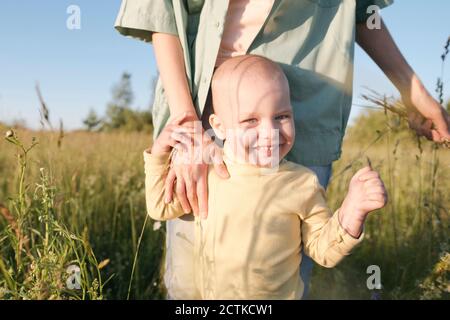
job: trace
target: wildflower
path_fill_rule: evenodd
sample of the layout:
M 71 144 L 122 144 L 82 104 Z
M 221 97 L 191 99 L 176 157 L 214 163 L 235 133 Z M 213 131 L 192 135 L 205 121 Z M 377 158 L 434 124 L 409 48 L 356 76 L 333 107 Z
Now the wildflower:
M 160 229 L 161 227 L 161 223 L 160 221 L 156 221 L 153 225 L 153 231 L 156 231 Z
M 8 130 L 5 135 L 5 138 L 10 138 L 14 137 L 15 134 L 13 130 Z

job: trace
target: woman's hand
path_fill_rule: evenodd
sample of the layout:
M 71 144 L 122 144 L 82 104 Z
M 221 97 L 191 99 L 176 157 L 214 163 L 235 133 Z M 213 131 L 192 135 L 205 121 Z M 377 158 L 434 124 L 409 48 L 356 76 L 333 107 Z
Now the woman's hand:
M 424 136 L 429 140 L 440 143 L 442 143 L 450 141 L 450 117 L 446 111 L 427 91 L 417 77 L 413 77 L 411 84 L 411 89 L 408 94 L 402 98 L 403 101 L 408 108 L 408 121 L 411 129 L 413 129 L 420 136 Z
M 400 92 L 402 99 L 408 110 L 409 125 L 417 134 L 435 142 L 444 143 L 450 141 L 450 119 L 448 114 L 442 106 L 427 92 L 422 83 L 399 50 L 383 20 L 381 18 L 381 27 L 378 29 L 369 29 L 366 23 L 358 23 L 356 27 L 356 41 L 366 52 L 388 77 Z
M 208 134 L 204 134 L 200 121 L 188 121 L 182 124 L 195 129 L 189 140 L 185 137 L 184 142 L 188 142 L 192 143 L 188 146 L 184 143 L 182 148 L 178 148 L 172 159 L 171 167 L 165 182 L 165 199 L 166 203 L 172 201 L 174 191 L 183 208 L 185 213 L 194 213 L 194 215 L 206 218 L 208 213 L 208 193 L 207 186 L 208 164 L 213 163 L 216 173 L 224 179 L 229 177 L 225 164 L 223 163 L 221 150 L 210 138 Z M 187 133 L 182 135 L 188 136 L 191 134 Z
M 167 124 L 154 142 L 151 149 L 151 153 L 156 155 L 165 154 L 171 152 L 172 148 L 187 148 L 191 143 L 190 138 L 194 133 L 195 128 L 191 126 L 183 126 L 179 125 L 186 119 L 187 113 L 182 114 L 177 116 Z

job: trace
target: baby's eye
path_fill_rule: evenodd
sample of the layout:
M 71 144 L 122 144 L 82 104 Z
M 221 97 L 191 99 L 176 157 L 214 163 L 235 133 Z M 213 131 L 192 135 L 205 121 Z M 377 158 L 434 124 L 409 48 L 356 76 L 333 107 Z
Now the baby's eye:
M 289 119 L 290 117 L 290 115 L 286 114 L 284 115 L 280 115 L 275 118 L 277 120 Z
M 251 118 L 249 119 L 243 120 L 242 123 L 253 124 L 257 123 L 257 119 L 255 118 Z

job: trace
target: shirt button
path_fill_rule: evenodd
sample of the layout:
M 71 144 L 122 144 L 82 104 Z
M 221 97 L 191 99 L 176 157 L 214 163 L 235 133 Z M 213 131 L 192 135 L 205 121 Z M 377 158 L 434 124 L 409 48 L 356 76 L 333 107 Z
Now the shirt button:
M 223 32 L 223 28 L 221 23 L 220 22 L 216 22 L 215 25 L 216 28 L 218 32 L 218 34 L 221 38 Z

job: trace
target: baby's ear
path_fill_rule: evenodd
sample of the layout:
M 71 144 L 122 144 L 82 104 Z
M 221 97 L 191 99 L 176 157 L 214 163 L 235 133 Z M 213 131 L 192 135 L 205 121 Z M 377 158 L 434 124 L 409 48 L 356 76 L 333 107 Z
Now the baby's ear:
M 226 131 L 225 127 L 221 118 L 215 114 L 211 114 L 209 117 L 209 123 L 214 131 L 215 134 L 219 139 L 224 140 L 226 137 Z

